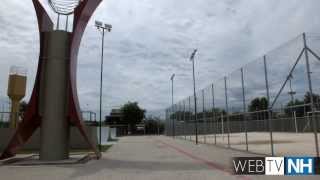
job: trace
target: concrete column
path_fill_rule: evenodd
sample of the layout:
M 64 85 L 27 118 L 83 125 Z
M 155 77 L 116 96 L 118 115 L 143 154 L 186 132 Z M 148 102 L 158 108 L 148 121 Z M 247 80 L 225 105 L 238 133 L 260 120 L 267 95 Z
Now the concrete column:
M 19 120 L 19 115 L 20 101 L 18 100 L 12 100 L 11 103 L 10 121 L 10 128 L 17 128 L 17 127 Z
M 43 74 L 40 85 L 40 95 L 42 99 L 40 103 L 40 113 L 42 117 L 41 130 L 40 160 L 53 161 L 67 159 L 69 158 L 69 125 L 67 121 L 67 116 L 68 82 L 69 50 L 70 33 L 62 31 L 45 32 L 46 40 L 46 49 L 44 49 L 46 56 L 41 59 L 45 62 L 43 68 Z

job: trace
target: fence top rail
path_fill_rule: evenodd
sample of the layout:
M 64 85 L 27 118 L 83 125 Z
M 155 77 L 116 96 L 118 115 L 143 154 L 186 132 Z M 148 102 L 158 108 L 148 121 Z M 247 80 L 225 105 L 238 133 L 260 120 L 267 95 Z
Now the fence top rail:
M 276 62 L 280 59 L 284 59 L 291 60 L 295 59 L 295 55 L 301 51 L 303 52 L 305 49 L 303 41 L 304 34 L 310 39 L 310 37 L 316 37 L 319 39 L 312 39 L 317 41 L 317 45 L 320 45 L 319 33 L 307 33 L 300 34 L 289 40 L 283 43 L 279 46 L 265 53 L 261 56 L 243 65 L 237 69 L 233 70 L 225 76 L 215 79 L 213 83 L 211 83 L 203 88 L 196 91 L 196 98 L 198 99 L 198 103 L 202 102 L 206 108 L 209 103 L 211 106 L 211 98 L 215 105 L 219 104 L 221 103 L 217 103 L 219 100 L 219 92 L 223 95 L 222 91 L 225 87 L 223 86 L 224 82 L 223 79 L 227 77 L 227 82 L 236 80 L 240 82 L 241 80 L 239 73 L 245 70 L 246 75 L 246 70 L 250 73 L 256 73 L 257 68 L 262 71 L 264 56 L 266 59 L 266 61 L 270 67 L 279 64 L 274 62 Z M 177 106 L 181 106 L 180 102 L 187 102 L 192 96 L 191 96 L 179 101 L 171 107 L 168 108 L 167 111 L 175 112 Z M 287 109 L 301 107 L 306 106 L 310 106 L 310 102 L 309 104 L 296 105 L 290 106 L 288 105 L 284 107 L 278 108 L 280 107 L 271 108 L 274 109 Z M 233 87 L 229 87 L 228 83 L 226 88 L 241 91 L 241 83 L 237 84 L 233 84 Z M 275 71 L 278 70 L 283 74 L 277 75 L 284 79 L 287 73 L 282 73 L 288 71 L 285 69 L 281 69 L 275 68 Z M 279 85 L 281 80 L 277 81 L 277 79 L 272 85 L 272 77 L 268 83 L 270 87 Z M 253 86 L 255 82 L 250 82 L 251 86 L 245 84 L 245 89 L 253 88 L 250 90 L 255 90 Z M 204 94 L 210 95 L 210 98 L 207 97 L 204 103 L 201 96 L 204 90 Z M 257 97 L 261 97 L 266 95 L 260 95 L 265 92 L 259 91 L 258 93 L 253 95 Z M 261 111 L 249 112 L 246 113 L 254 113 L 270 111 L 271 109 L 266 109 Z M 249 100 L 253 100 L 251 96 L 246 94 L 246 98 Z M 270 99 L 274 99 L 274 92 L 271 92 Z M 228 90 L 229 97 L 232 97 L 232 91 Z M 228 98 L 228 102 L 232 102 L 232 98 Z M 236 116 L 240 114 L 228 114 L 229 116 L 232 115 Z M 312 41 L 307 41 L 309 45 L 311 44 L 312 46 Z M 214 92 L 214 97 L 211 97 L 213 92 Z M 277 91 L 275 88 L 271 91 Z M 298 94 L 303 92 L 294 92 Z M 272 73 L 269 73 L 269 75 L 270 78 Z M 304 89 L 300 91 L 306 92 Z M 237 98 L 233 98 L 240 102 Z M 277 76 L 276 72 L 274 76 Z M 312 48 L 310 45 L 310 50 Z M 259 86 L 258 88 L 263 88 Z M 269 72 L 271 71 L 268 69 Z M 280 95 L 283 96 L 283 94 Z

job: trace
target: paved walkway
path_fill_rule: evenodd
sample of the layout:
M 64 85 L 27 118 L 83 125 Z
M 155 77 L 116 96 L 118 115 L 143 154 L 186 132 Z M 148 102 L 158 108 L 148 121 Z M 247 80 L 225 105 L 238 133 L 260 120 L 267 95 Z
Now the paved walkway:
M 231 156 L 257 156 L 243 152 L 235 151 L 217 147 L 210 145 L 195 145 L 192 142 L 160 136 L 133 136 L 120 138 L 119 142 L 112 147 L 108 152 L 104 154 L 102 159 L 98 161 L 94 160 L 86 164 L 79 165 L 57 166 L 30 166 L 24 167 L 0 166 L 0 180 L 62 180 L 66 179 L 87 180 L 180 180 L 233 179 L 317 179 L 320 177 L 282 177 L 260 176 L 252 176 L 248 177 L 242 176 L 235 176 L 231 175 L 229 166 Z

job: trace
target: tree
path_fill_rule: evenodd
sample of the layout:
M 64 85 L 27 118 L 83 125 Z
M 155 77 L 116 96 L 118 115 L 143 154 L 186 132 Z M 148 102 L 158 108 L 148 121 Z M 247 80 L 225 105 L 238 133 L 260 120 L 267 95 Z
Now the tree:
M 251 101 L 248 110 L 249 108 L 249 112 L 252 112 L 264 110 L 268 109 L 268 101 L 266 97 L 262 97 L 260 98 L 258 97 L 256 98 Z
M 298 117 L 302 117 L 306 115 L 305 112 L 311 112 L 311 110 L 310 105 L 304 105 L 306 104 L 310 104 L 311 102 L 311 94 L 310 92 L 306 92 L 304 96 L 304 99 L 302 100 L 297 99 L 293 101 L 289 101 L 286 106 L 287 107 L 285 110 L 286 115 L 291 116 L 293 112 L 296 112 L 296 116 Z M 313 93 L 312 97 L 313 99 L 314 106 L 317 110 L 320 109 L 320 95 Z M 298 106 L 300 107 L 295 107 L 289 108 L 292 106 Z
M 294 111 L 296 113 L 296 117 L 302 117 L 304 116 L 305 108 L 304 106 L 300 106 L 299 105 L 301 105 L 305 104 L 305 102 L 298 99 L 296 99 L 296 100 L 288 102 L 285 109 L 285 113 L 286 115 L 291 117 Z M 298 106 L 300 107 L 294 107 L 297 106 Z
M 121 107 L 122 119 L 122 123 L 125 124 L 129 125 L 131 132 L 135 132 L 136 130 L 136 124 L 137 124 L 141 123 L 145 116 L 145 110 L 140 108 L 137 102 L 129 102 L 125 104 Z
M 162 134 L 164 131 L 164 123 L 161 119 L 157 117 L 150 116 L 146 118 L 144 122 L 145 124 L 145 128 L 146 128 L 145 130 L 146 134 L 158 134 L 158 133 Z
M 252 120 L 259 120 L 261 118 L 268 118 L 268 112 L 262 110 L 267 110 L 268 108 L 268 101 L 266 97 L 256 97 L 258 98 L 254 98 L 250 103 L 248 108 L 249 112 L 255 112 L 257 113 L 250 113 L 250 116 Z M 263 111 L 261 112 L 257 112 L 258 111 Z
M 313 100 L 314 106 L 316 109 L 320 109 L 320 96 L 317 94 L 313 93 L 312 98 L 313 96 Z M 311 94 L 310 92 L 306 92 L 306 94 L 304 96 L 304 103 L 307 104 L 311 103 Z M 312 111 L 311 110 L 310 106 L 306 106 L 306 111 L 308 112 Z
M 24 116 L 24 115 L 27 109 L 28 104 L 24 101 L 23 100 L 20 104 L 19 109 L 19 114 L 23 120 Z

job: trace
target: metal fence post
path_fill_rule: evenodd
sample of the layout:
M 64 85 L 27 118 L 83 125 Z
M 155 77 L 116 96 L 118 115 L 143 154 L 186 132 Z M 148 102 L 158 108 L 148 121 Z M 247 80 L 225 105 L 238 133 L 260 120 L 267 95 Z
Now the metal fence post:
M 168 113 L 166 108 L 165 110 L 165 117 L 164 130 L 164 135 L 167 136 L 168 136 L 167 132 L 168 128 L 167 124 L 168 122 Z
M 168 119 L 167 125 L 168 129 L 166 130 L 167 136 L 170 136 L 172 131 L 171 128 L 171 108 L 170 107 L 167 109 Z
M 178 112 L 177 123 L 176 124 L 178 133 L 177 134 L 180 139 L 181 131 L 181 114 L 182 116 L 181 111 L 182 108 L 181 107 L 181 102 L 178 102 L 177 107 L 178 105 Z
M 319 146 L 318 141 L 317 130 L 316 125 L 317 127 L 316 121 L 314 117 L 315 110 L 313 96 L 313 90 L 312 85 L 311 74 L 312 72 L 310 70 L 309 58 L 307 48 L 306 34 L 304 32 L 303 34 L 304 50 L 306 61 L 306 66 L 308 82 L 310 97 L 311 108 L 312 114 L 311 116 L 313 129 L 315 140 L 315 147 L 317 156 L 319 157 Z
M 167 126 L 168 128 L 167 132 L 168 136 L 170 136 L 172 131 L 171 128 L 171 110 L 170 106 L 167 110 L 168 112 L 168 122 Z
M 198 144 L 198 126 L 197 111 L 197 100 L 196 93 L 194 93 L 194 105 L 195 119 L 195 134 L 196 138 L 195 136 L 196 140 L 196 144 Z
M 202 89 L 202 108 L 203 106 L 202 111 L 202 128 L 204 136 L 204 142 L 206 145 L 206 132 L 207 134 L 206 129 L 207 124 L 206 120 L 205 109 L 205 104 L 204 99 L 205 101 L 204 94 L 204 89 Z
M 248 151 L 248 141 L 247 126 L 246 108 L 245 90 L 244 83 L 244 75 L 243 68 L 241 68 L 241 77 L 242 87 L 242 91 L 243 107 L 243 116 L 244 120 L 245 132 L 245 137 L 246 147 L 246 151 Z
M 189 122 L 192 126 L 192 118 L 191 103 L 191 98 L 189 95 L 188 99 L 189 103 L 189 109 L 188 107 L 189 111 L 189 114 L 188 112 L 189 115 L 188 114 L 189 117 Z M 188 131 L 190 135 L 190 142 L 192 139 L 192 133 L 190 132 L 189 131 L 190 128 L 188 124 Z
M 227 77 L 224 77 L 225 93 L 225 103 L 227 123 L 227 128 L 228 132 L 227 136 L 228 146 L 230 149 L 230 129 L 229 114 L 228 100 L 227 85 Z
M 271 117 L 272 115 L 270 107 L 269 109 L 270 105 L 270 95 L 269 90 L 268 75 L 267 70 L 266 55 L 263 57 L 264 67 L 265 77 L 266 91 L 267 95 L 268 111 L 268 125 L 270 137 L 271 153 L 272 156 L 274 156 L 274 149 L 273 138 L 272 125 L 272 121 L 271 123 L 272 117 Z
M 172 134 L 171 135 L 172 131 L 172 108 L 169 108 L 168 111 L 168 120 L 169 118 L 168 125 L 168 136 L 171 136 Z
M 175 105 L 173 105 L 172 110 L 173 114 L 172 123 L 172 132 L 173 134 L 172 135 L 174 139 L 175 137 L 175 118 L 177 117 Z
M 173 107 L 171 107 L 169 111 L 170 111 L 169 114 L 170 122 L 169 120 L 170 125 L 169 123 L 170 129 L 170 136 L 173 136 L 173 121 L 172 123 L 173 119 Z
M 178 111 L 179 115 L 179 120 L 178 118 L 179 125 L 178 123 L 179 127 L 178 125 L 179 133 L 178 135 L 181 136 L 183 132 L 182 131 L 183 127 L 181 127 L 182 119 L 182 102 L 180 102 L 178 103 L 179 109 L 179 113 Z
M 175 125 L 174 128 L 174 133 L 176 139 L 179 134 L 179 130 L 178 126 L 179 122 L 179 102 L 176 102 L 175 107 L 176 118 L 173 120 L 175 120 L 174 125 Z
M 217 123 L 215 119 L 215 102 L 214 89 L 214 85 L 213 83 L 211 87 L 212 101 L 212 121 L 215 128 L 214 129 L 214 143 L 216 146 L 216 139 L 217 127 Z
M 185 104 L 185 100 L 183 100 L 183 115 L 184 129 L 184 136 L 186 141 L 186 113 L 185 115 L 186 111 L 185 113 L 186 109 Z

